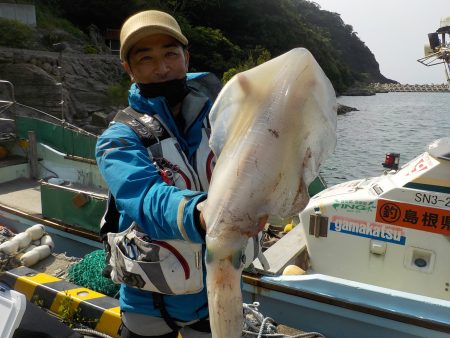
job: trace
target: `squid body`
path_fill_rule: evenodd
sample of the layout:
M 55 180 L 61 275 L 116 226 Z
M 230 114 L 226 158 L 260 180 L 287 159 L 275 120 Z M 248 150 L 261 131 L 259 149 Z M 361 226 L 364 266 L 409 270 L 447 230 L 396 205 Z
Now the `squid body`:
M 212 109 L 210 116 L 212 130 L 210 145 L 217 159 L 203 214 L 207 227 L 206 246 L 207 284 L 211 326 L 214 338 L 234 338 L 241 337 L 243 321 L 241 278 L 245 248 L 249 237 L 256 235 L 260 230 L 259 221 L 268 215 L 291 216 L 302 210 L 309 200 L 307 188 L 319 173 L 319 166 L 334 150 L 336 139 L 336 97 L 332 85 L 309 51 L 302 48 L 297 48 L 247 71 L 237 74 L 222 89 Z

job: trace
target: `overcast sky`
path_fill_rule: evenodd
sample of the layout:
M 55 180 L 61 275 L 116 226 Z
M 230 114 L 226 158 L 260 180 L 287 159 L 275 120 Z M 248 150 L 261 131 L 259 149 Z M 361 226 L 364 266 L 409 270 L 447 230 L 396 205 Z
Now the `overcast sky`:
M 380 66 L 381 73 L 386 77 L 402 83 L 416 84 L 429 83 L 446 83 L 444 65 L 427 67 L 416 61 L 424 55 L 424 45 L 428 40 L 427 34 L 435 31 L 439 28 L 441 17 L 450 16 L 450 0 L 314 0 L 322 9 L 339 13 L 344 22 L 352 26 L 354 31 L 358 33 L 359 38 L 365 43 L 375 56 Z

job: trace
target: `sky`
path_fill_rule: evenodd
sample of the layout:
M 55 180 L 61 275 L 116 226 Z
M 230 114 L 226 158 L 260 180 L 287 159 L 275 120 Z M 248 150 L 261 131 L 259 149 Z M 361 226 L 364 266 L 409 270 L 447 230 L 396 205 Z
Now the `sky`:
M 444 64 L 428 67 L 421 64 L 416 60 L 424 56 L 424 44 L 428 42 L 428 33 L 434 32 L 439 28 L 441 18 L 450 16 L 450 0 L 311 0 L 320 5 L 321 9 L 333 12 L 339 13 L 345 23 L 351 25 L 360 38 L 373 53 L 380 66 L 381 73 L 386 77 L 404 84 L 423 84 L 442 83 L 446 82 Z

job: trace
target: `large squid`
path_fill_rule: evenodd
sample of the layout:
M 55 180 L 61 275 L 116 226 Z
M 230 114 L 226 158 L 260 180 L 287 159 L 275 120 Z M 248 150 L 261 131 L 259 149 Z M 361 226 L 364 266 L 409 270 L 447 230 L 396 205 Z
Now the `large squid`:
M 234 338 L 241 337 L 243 321 L 241 278 L 245 249 L 248 239 L 260 231 L 260 220 L 264 220 L 268 215 L 291 216 L 302 210 L 309 200 L 307 186 L 319 174 L 319 166 L 334 150 L 336 139 L 336 97 L 332 85 L 309 51 L 298 48 L 233 77 L 221 91 L 213 107 L 210 115 L 212 130 L 210 145 L 217 158 L 207 200 L 203 209 L 203 214 L 207 227 L 206 245 L 207 285 L 211 327 L 214 338 Z

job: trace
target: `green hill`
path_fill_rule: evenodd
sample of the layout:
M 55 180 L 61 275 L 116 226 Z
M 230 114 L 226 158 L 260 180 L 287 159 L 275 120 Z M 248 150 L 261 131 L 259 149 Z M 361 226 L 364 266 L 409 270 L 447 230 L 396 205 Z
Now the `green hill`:
M 51 50 L 53 44 L 60 42 L 78 43 L 80 51 L 86 53 L 105 53 L 108 49 L 93 45 L 89 27 L 96 26 L 101 33 L 109 29 L 119 29 L 122 23 L 129 15 L 144 9 L 159 9 L 167 11 L 177 18 L 190 41 L 191 71 L 210 71 L 225 80 L 237 72 L 251 67 L 296 47 L 305 47 L 311 51 L 332 82 L 337 91 L 341 92 L 358 83 L 383 82 L 393 82 L 382 75 L 374 55 L 353 30 L 352 26 L 344 23 L 339 14 L 322 10 L 316 3 L 303 0 L 199 0 L 181 1 L 131 0 L 127 1 L 111 0 L 35 0 L 37 19 L 37 29 L 33 36 L 33 42 L 25 45 Z M 11 44 L 0 37 L 0 45 Z

